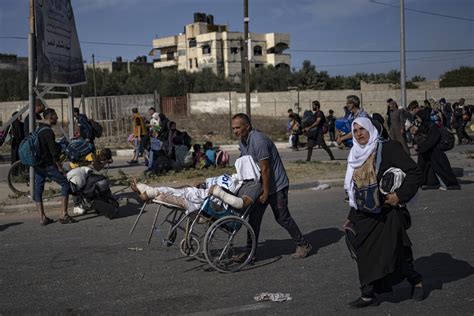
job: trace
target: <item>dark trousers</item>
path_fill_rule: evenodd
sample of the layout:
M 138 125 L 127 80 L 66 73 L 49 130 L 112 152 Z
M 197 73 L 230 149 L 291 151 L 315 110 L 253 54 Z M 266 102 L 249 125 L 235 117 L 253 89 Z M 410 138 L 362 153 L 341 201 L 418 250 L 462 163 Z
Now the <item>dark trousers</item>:
M 330 141 L 333 142 L 336 140 L 336 136 L 335 129 L 329 129 L 329 133 Z
M 300 246 L 306 244 L 306 242 L 299 228 L 292 217 L 288 208 L 288 187 L 287 187 L 273 194 L 269 195 L 267 203 L 263 204 L 257 202 L 249 214 L 249 223 L 254 231 L 257 243 L 258 243 L 259 233 L 263 215 L 268 205 L 270 205 L 277 223 L 287 230 L 296 245 Z M 252 244 L 248 243 L 248 247 L 250 248 Z
M 422 277 L 419 273 L 415 271 L 413 261 L 413 256 L 412 252 L 411 247 L 403 247 L 402 252 L 402 259 L 400 262 L 400 272 L 407 280 L 412 286 L 414 286 L 422 281 Z M 363 297 L 367 298 L 371 298 L 375 297 L 375 290 L 376 284 L 375 286 L 376 281 L 369 284 L 367 284 L 361 287 L 361 293 Z
M 312 156 L 313 148 L 316 145 L 320 145 L 328 154 L 331 160 L 333 160 L 335 159 L 332 152 L 325 142 L 323 138 L 321 138 L 317 141 L 315 141 L 310 139 L 308 140 L 307 151 L 307 157 L 306 161 L 310 161 Z

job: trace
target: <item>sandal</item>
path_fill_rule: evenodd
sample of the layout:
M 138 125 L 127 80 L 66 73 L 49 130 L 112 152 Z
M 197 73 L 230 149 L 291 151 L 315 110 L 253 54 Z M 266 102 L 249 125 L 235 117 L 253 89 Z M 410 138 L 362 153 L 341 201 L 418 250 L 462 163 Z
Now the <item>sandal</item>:
M 40 224 L 42 226 L 44 226 L 54 223 L 54 220 L 47 217 L 46 216 Z
M 64 216 L 66 217 L 60 218 L 57 220 L 62 224 L 66 224 L 77 223 L 77 220 L 76 220 L 68 215 Z

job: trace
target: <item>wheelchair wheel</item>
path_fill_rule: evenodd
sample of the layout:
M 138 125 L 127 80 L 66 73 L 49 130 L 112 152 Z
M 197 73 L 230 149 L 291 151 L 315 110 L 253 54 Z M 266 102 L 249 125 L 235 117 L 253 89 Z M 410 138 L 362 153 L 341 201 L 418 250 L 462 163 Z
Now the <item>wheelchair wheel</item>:
M 22 164 L 20 160 L 12 164 L 8 174 L 8 184 L 13 193 L 20 195 L 25 195 L 29 194 L 30 190 L 29 167 Z
M 180 245 L 180 252 L 185 256 L 189 256 L 193 257 L 197 255 L 199 253 L 200 247 L 199 241 L 196 237 L 192 236 L 188 240 L 185 238 L 181 240 Z
M 205 257 L 209 265 L 216 270 L 220 272 L 226 273 L 239 271 L 243 268 L 252 260 L 256 247 L 256 241 L 255 234 L 249 223 L 237 216 L 226 216 L 214 222 L 210 227 L 206 233 L 203 244 Z M 247 237 L 251 239 L 251 250 L 245 257 L 240 260 L 235 260 L 237 256 L 247 251 Z

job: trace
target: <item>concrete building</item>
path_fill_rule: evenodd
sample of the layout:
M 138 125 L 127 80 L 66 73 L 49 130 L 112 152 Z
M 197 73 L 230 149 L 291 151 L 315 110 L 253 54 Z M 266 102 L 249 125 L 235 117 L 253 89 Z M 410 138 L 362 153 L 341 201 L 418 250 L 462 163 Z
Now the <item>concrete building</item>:
M 0 52 L 0 69 L 9 69 L 18 71 L 27 70 L 28 68 L 28 58 L 26 57 L 18 57 L 17 55 L 13 54 L 1 54 Z
M 153 39 L 153 49 L 149 54 L 155 56 L 154 67 L 158 69 L 172 68 L 192 72 L 200 71 L 206 68 L 210 68 L 216 74 L 224 76 L 239 83 L 243 73 L 244 65 L 242 61 L 244 57 L 244 33 L 228 31 L 228 25 L 215 25 L 213 16 L 202 13 L 194 13 L 194 23 L 186 25 L 183 32 L 178 35 Z M 289 48 L 290 42 L 290 34 L 271 33 L 261 34 L 249 33 L 250 43 L 251 69 L 269 65 L 277 67 L 291 67 L 291 58 L 289 54 L 284 54 L 285 50 Z
M 138 56 L 133 62 L 129 61 L 123 61 L 122 57 L 117 57 L 115 61 L 106 61 L 96 62 L 95 65 L 96 70 L 100 69 L 104 70 L 108 70 L 109 72 L 113 72 L 125 70 L 130 74 L 131 67 L 148 67 L 152 68 L 153 64 L 147 62 L 147 56 Z M 93 64 L 89 63 L 84 66 L 91 69 L 93 68 Z

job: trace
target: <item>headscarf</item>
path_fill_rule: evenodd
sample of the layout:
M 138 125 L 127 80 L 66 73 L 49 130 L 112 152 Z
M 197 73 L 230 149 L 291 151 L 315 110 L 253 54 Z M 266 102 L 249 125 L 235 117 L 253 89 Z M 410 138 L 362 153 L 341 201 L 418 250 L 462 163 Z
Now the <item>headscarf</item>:
M 359 117 L 352 122 L 351 129 L 352 131 L 354 129 L 354 125 L 357 124 L 365 129 L 369 132 L 370 137 L 368 142 L 365 146 L 358 143 L 356 138 L 353 136 L 353 147 L 352 147 L 347 160 L 347 169 L 345 177 L 344 187 L 348 194 L 349 198 L 349 203 L 351 207 L 358 208 L 355 201 L 354 190 L 354 185 L 352 180 L 355 169 L 361 167 L 364 163 L 376 149 L 378 144 L 379 137 L 379 133 L 375 126 L 374 126 L 369 118 Z

